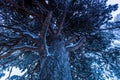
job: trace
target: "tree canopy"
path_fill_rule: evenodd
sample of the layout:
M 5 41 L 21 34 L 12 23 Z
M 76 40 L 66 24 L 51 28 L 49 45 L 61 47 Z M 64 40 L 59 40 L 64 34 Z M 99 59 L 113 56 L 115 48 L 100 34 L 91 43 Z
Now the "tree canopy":
M 0 68 L 1 72 L 0 73 L 0 77 L 4 76 L 3 71 L 12 67 L 18 67 L 22 72 L 26 71 L 24 75 L 22 76 L 15 75 L 11 77 L 8 77 L 8 79 L 13 80 L 39 80 L 39 76 L 43 74 L 44 77 L 46 72 L 39 73 L 46 69 L 45 66 L 52 66 L 56 63 L 59 56 L 60 56 L 61 61 L 67 60 L 67 58 L 62 56 L 64 55 L 62 51 L 69 55 L 69 59 L 71 72 L 73 80 L 104 80 L 106 76 L 109 78 L 108 75 L 102 75 L 107 71 L 116 73 L 110 75 L 112 76 L 116 75 L 119 79 L 118 73 L 119 74 L 118 70 L 120 65 L 119 60 L 119 48 L 110 48 L 111 46 L 110 44 L 115 35 L 110 31 L 115 27 L 119 28 L 119 24 L 113 23 L 109 23 L 110 26 L 108 26 L 108 21 L 112 19 L 111 12 L 117 10 L 118 4 L 112 5 L 106 5 L 107 0 L 0 0 Z M 60 65 L 66 65 L 65 68 L 69 65 L 68 63 L 64 63 Z M 52 60 L 54 54 L 57 57 Z M 58 63 L 60 62 L 58 59 Z M 61 48 L 64 47 L 64 49 Z M 49 79 L 52 80 L 54 79 Z

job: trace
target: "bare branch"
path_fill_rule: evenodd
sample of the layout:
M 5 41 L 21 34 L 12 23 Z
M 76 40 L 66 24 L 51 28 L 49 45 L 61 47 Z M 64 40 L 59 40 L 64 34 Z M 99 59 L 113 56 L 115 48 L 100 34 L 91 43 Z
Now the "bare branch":
M 23 12 L 28 14 L 31 15 L 38 17 L 39 17 L 39 15 L 32 11 L 27 9 L 28 8 L 22 7 L 18 5 L 13 1 L 11 0 L 6 0 L 13 5 L 16 9 L 16 10 L 20 10 L 23 11 Z
M 45 65 L 45 63 L 47 59 L 47 57 L 43 57 L 41 60 L 41 61 L 40 65 L 41 63 L 40 67 L 40 71 L 39 75 L 43 74 L 42 73 L 42 71 Z
M 66 47 L 68 45 L 77 39 L 77 36 L 75 35 L 73 36 L 65 42 Z
M 49 30 L 51 34 L 55 34 L 55 33 L 52 27 L 52 24 L 49 25 Z
M 19 36 L 9 36 L 5 35 L 2 33 L 0 33 L 0 36 L 8 39 L 18 39 L 22 37 Z M 1 42 L 0 41 L 0 43 L 1 43 Z
M 15 46 L 23 39 L 21 38 L 18 38 L 11 40 L 7 42 L 2 42 L 1 41 L 0 46 L 2 46 L 1 52 L 2 51 L 0 54 L 1 55 L 2 55 L 8 51 L 9 51 Z M 9 48 L 5 49 L 7 50 L 3 50 L 4 48 L 4 46 Z
M 3 63 L 0 65 L 4 65 L 8 64 L 16 59 L 24 53 L 19 53 L 19 54 L 12 58 L 10 60 Z
M 46 57 L 49 53 L 48 49 L 47 44 L 46 38 L 48 29 L 49 28 L 52 33 L 54 33 L 52 28 L 51 27 L 50 23 L 51 24 L 50 22 L 52 17 L 52 11 L 48 13 L 46 18 L 44 22 L 42 27 L 42 31 L 40 32 L 40 36 L 42 40 L 41 41 L 40 52 L 41 54 L 40 55 L 42 59 L 41 60 L 41 69 L 42 69 L 46 60 L 46 59 L 45 55 Z M 40 72 L 41 72 L 41 71 L 40 70 Z
M 22 35 L 26 35 L 34 39 L 38 39 L 40 37 L 28 31 L 26 31 L 22 33 L 24 34 Z
M 19 37 L 17 38 L 17 37 L 16 38 L 12 38 L 12 37 L 9 38 L 9 37 L 7 39 L 10 39 L 6 41 L 5 40 L 0 42 L 0 46 L 11 46 L 11 47 L 17 45 L 22 40 L 23 37 Z M 5 37 L 6 38 L 6 37 Z
M 12 53 L 13 53 L 18 50 L 36 50 L 38 48 L 36 47 L 26 45 L 23 46 L 15 47 L 9 51 L 7 52 L 5 53 L 7 54 L 1 55 L 0 54 L 0 59 L 3 59 L 8 57 L 12 55 Z
M 57 36 L 58 35 L 60 35 L 61 31 L 62 30 L 65 19 L 67 11 L 65 8 L 65 12 L 64 12 L 62 21 L 58 26 Z
M 74 51 L 81 47 L 86 40 L 86 39 L 87 38 L 83 37 L 78 41 L 79 42 L 71 46 L 68 46 L 65 48 L 69 51 Z
M 40 33 L 41 38 L 43 39 L 46 31 L 47 27 L 49 27 L 51 18 L 52 18 L 52 11 L 50 11 L 47 15 L 47 16 L 43 24 L 42 29 Z
M 38 62 L 32 70 L 31 69 L 32 72 L 30 73 L 34 74 L 35 70 L 37 70 L 38 69 L 40 64 Z M 31 68 L 31 67 L 32 66 L 28 67 Z M 28 70 L 29 70 L 29 69 L 28 68 Z
M 35 34 L 28 31 L 22 30 L 21 28 L 17 27 L 11 27 L 15 25 L 16 24 L 14 24 L 6 26 L 4 25 L 0 25 L 0 27 L 1 27 L 13 30 L 13 31 L 18 32 L 21 34 L 19 35 L 25 37 L 23 36 L 27 37 L 25 36 L 29 37 L 32 41 L 36 41 L 34 40 L 39 38 L 39 36 L 35 35 Z M 0 37 L 1 36 L 5 37 L 10 38 L 9 36 L 6 36 L 0 33 Z M 13 38 L 15 38 L 14 36 Z M 11 37 L 11 38 L 12 38 L 13 37 Z
M 43 24 L 42 29 L 40 33 L 41 43 L 40 47 L 40 51 L 42 56 L 45 55 L 45 52 L 47 55 L 48 51 L 46 39 L 47 31 L 48 31 L 48 27 L 49 27 L 52 16 L 52 11 L 50 11 L 47 15 L 47 16 Z
M 5 28 L 14 30 L 14 31 L 22 33 L 20 32 L 24 31 L 20 28 L 11 27 L 17 24 L 13 24 L 11 25 L 6 25 L 8 26 L 4 25 L 0 25 L 1 28 Z
M 46 13 L 44 12 L 49 12 L 48 9 L 49 8 L 48 3 L 47 5 L 45 0 L 41 0 L 39 1 L 35 1 L 34 6 L 35 4 L 38 8 L 39 7 L 41 13 L 44 14 Z

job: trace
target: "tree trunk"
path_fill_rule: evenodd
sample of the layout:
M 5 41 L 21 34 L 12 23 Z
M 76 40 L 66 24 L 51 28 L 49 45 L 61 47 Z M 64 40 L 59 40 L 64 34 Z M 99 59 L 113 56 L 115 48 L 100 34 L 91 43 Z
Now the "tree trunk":
M 40 74 L 40 80 L 72 80 L 71 73 L 70 69 L 69 56 L 68 52 L 66 51 L 64 41 L 60 39 L 54 39 L 54 41 L 52 43 L 51 47 L 49 48 L 50 54 L 49 58 L 48 56 L 43 67 Z

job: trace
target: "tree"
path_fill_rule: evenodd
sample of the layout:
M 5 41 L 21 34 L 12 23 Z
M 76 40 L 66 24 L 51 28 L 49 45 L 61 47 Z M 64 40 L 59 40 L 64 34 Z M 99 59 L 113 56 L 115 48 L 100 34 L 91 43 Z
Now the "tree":
M 76 56 L 79 54 L 75 54 L 79 48 L 84 49 L 84 48 L 89 51 L 100 51 L 106 48 L 107 44 L 103 42 L 102 37 L 103 36 L 98 36 L 101 34 L 100 30 L 101 25 L 105 24 L 107 21 L 111 19 L 111 14 L 110 14 L 112 11 L 117 9 L 117 5 L 112 5 L 106 6 L 106 0 L 53 0 L 3 0 L 5 1 L 0 1 L 1 22 L 0 29 L 0 58 L 1 62 L 0 63 L 1 69 L 5 69 L 11 66 L 15 66 L 20 68 L 20 70 L 24 71 L 27 69 L 26 73 L 23 75 L 21 79 L 20 78 L 19 76 L 14 76 L 10 79 L 16 78 L 15 79 L 26 80 L 26 79 L 31 80 L 37 80 L 35 79 L 42 80 L 72 80 L 73 75 L 75 74 L 71 75 L 71 69 L 70 64 L 75 65 L 76 64 L 71 62 L 74 60 L 74 56 Z M 84 61 L 85 65 L 83 66 L 89 65 L 88 63 Z M 83 53 L 81 49 L 79 52 Z M 101 44 L 97 44 L 97 43 L 101 42 Z M 95 44 L 96 44 L 98 45 L 96 47 Z M 78 77 L 77 80 L 79 80 Z M 103 45 L 102 47 L 100 46 Z M 84 59 L 86 58 L 81 58 Z M 88 68 L 84 69 L 85 70 Z M 87 73 L 89 72 L 84 72 Z

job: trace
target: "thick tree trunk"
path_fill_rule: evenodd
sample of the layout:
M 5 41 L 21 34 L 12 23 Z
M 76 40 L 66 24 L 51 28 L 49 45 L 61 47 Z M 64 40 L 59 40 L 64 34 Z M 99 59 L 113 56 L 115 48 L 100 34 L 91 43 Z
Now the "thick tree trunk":
M 50 56 L 47 58 L 43 67 L 40 74 L 40 80 L 72 80 L 70 68 L 69 59 L 69 55 L 66 50 L 65 47 L 64 41 L 62 41 L 54 39 L 54 40 L 49 50 L 50 50 Z

